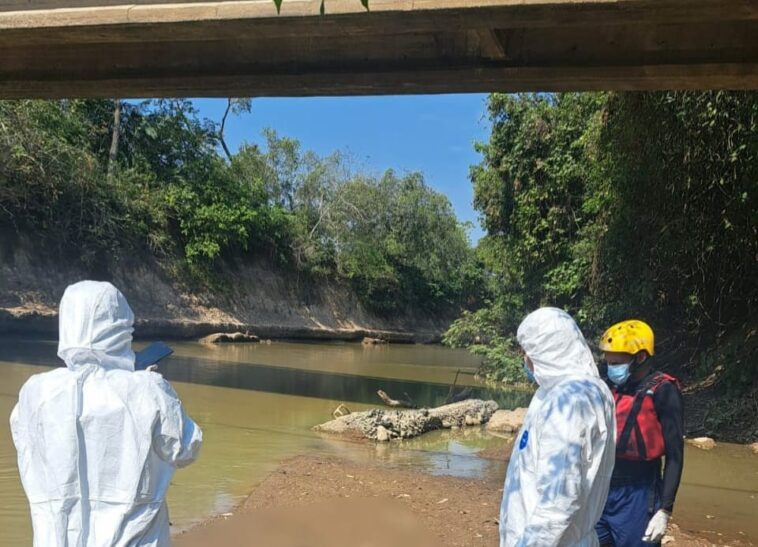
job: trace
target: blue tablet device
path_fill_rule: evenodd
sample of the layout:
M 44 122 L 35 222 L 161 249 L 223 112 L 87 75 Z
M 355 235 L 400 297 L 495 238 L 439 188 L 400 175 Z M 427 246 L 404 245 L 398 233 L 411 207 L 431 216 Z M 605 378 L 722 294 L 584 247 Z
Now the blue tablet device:
M 135 370 L 144 370 L 148 367 L 171 355 L 173 351 L 169 346 L 162 342 L 154 342 L 142 350 L 135 352 Z

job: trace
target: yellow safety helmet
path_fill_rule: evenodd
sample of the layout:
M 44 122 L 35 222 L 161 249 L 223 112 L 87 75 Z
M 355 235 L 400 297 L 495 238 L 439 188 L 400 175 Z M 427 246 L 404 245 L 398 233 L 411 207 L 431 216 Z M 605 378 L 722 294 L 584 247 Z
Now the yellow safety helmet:
M 654 333 L 650 326 L 644 322 L 639 320 L 626 320 L 613 325 L 604 332 L 600 340 L 599 347 L 603 352 L 620 352 L 634 355 L 640 351 L 645 350 L 650 356 L 654 356 Z

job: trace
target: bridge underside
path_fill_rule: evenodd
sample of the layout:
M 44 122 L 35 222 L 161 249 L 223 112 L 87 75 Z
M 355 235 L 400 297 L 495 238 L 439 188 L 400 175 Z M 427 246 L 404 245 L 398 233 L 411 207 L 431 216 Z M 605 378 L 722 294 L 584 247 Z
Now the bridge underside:
M 695 89 L 758 89 L 758 2 L 749 0 L 371 0 L 368 14 L 357 0 L 326 0 L 326 16 L 319 15 L 320 0 L 283 0 L 281 16 L 277 14 L 272 0 L 221 2 L 176 1 L 157 4 L 145 0 L 123 6 L 107 0 L 0 0 L 0 97 L 283 96 L 508 91 Z

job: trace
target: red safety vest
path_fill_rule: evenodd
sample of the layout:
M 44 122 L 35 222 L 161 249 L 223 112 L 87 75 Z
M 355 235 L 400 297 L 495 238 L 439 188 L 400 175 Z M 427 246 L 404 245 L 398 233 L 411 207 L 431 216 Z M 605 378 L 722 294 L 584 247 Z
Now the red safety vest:
M 620 394 L 616 388 L 613 392 L 616 403 L 617 433 L 616 457 L 621 459 L 639 461 L 652 461 L 662 457 L 665 453 L 664 439 L 661 425 L 655 410 L 653 396 L 656 390 L 665 382 L 672 382 L 679 390 L 679 383 L 677 379 L 664 373 L 655 373 L 633 394 Z

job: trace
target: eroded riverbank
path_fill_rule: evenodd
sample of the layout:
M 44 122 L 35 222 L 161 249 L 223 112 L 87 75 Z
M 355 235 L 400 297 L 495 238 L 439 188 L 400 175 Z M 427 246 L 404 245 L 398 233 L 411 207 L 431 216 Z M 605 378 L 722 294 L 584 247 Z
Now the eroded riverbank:
M 375 338 L 394 343 L 438 343 L 444 328 L 440 325 L 434 326 L 427 324 L 425 328 L 411 330 L 391 328 L 398 325 L 381 325 L 374 327 L 348 321 L 321 323 L 318 318 L 298 317 L 294 319 L 282 317 L 273 317 L 268 320 L 247 322 L 221 313 L 217 310 L 202 310 L 189 317 L 137 319 L 135 326 L 135 337 L 141 339 L 196 340 L 215 333 L 251 332 L 263 339 L 319 341 L 359 341 L 365 337 Z M 58 336 L 58 317 L 56 308 L 46 305 L 34 305 L 8 308 L 0 307 L 0 334 L 5 335 L 19 334 L 46 337 Z
M 125 295 L 137 319 L 135 335 L 142 338 L 196 339 L 215 332 L 249 331 L 263 338 L 317 340 L 359 340 L 365 336 L 379 337 L 396 342 L 434 343 L 458 314 L 453 308 L 446 313 L 429 313 L 400 306 L 391 314 L 377 314 L 367 307 L 354 291 L 350 282 L 332 277 L 318 277 L 304 281 L 298 272 L 283 270 L 278 264 L 262 257 L 250 262 L 222 266 L 216 270 L 221 285 L 214 288 L 190 285 L 179 280 L 171 267 L 149 256 L 134 261 L 115 257 L 107 272 L 92 272 L 77 260 L 54 260 L 51 253 L 42 251 L 39 243 L 25 237 L 4 237 L 0 236 L 0 334 L 57 336 L 57 308 L 65 288 L 76 281 L 93 278 L 111 281 Z

